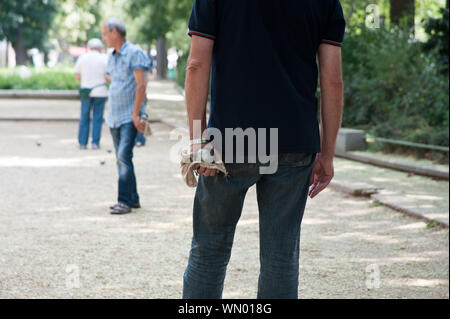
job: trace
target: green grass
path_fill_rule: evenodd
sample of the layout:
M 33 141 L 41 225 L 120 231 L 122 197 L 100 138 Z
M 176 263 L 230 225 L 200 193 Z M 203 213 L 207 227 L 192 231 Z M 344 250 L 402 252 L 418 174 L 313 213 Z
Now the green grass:
M 382 206 L 382 203 L 378 202 L 379 201 L 375 201 L 371 199 L 369 200 L 371 203 L 372 207 L 378 207 Z
M 435 221 L 430 221 L 426 226 L 427 229 L 431 229 L 437 227 L 438 225 L 439 224 Z
M 19 74 L 18 69 L 0 69 L 0 89 L 23 90 L 27 89 L 32 90 L 39 90 L 43 89 L 54 90 L 74 90 L 79 88 L 79 83 L 75 79 L 73 69 L 67 68 L 47 68 L 45 69 L 30 69 L 31 73 L 29 77 L 22 79 Z

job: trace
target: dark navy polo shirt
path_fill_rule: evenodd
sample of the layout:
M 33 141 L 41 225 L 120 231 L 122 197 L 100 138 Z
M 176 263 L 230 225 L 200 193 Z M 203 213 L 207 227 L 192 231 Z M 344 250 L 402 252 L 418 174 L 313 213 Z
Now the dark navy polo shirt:
M 344 36 L 345 22 L 341 5 L 339 0 L 195 0 L 189 22 L 189 35 L 196 35 L 214 40 L 211 87 L 211 112 L 208 126 L 218 128 L 224 133 L 225 128 L 267 128 L 279 128 L 279 153 L 317 153 L 321 151 L 318 117 L 318 101 L 317 96 L 318 70 L 316 57 L 319 46 L 324 43 L 341 47 Z

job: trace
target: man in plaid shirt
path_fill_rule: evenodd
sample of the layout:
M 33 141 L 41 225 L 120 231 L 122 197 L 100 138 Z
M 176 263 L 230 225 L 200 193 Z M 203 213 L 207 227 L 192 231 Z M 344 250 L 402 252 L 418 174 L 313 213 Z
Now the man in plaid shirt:
M 145 123 L 140 120 L 141 115 L 146 114 L 145 107 L 146 81 L 145 75 L 149 66 L 148 58 L 140 48 L 126 40 L 126 28 L 123 22 L 115 18 L 110 18 L 102 25 L 102 36 L 107 45 L 115 50 L 108 56 L 107 73 L 111 83 L 109 93 L 109 106 L 106 122 L 110 128 L 114 143 L 118 165 L 119 179 L 118 184 L 118 203 L 110 207 L 112 214 L 126 214 L 131 212 L 132 208 L 140 208 L 139 196 L 137 191 L 136 180 L 132 158 L 137 132 L 143 132 Z

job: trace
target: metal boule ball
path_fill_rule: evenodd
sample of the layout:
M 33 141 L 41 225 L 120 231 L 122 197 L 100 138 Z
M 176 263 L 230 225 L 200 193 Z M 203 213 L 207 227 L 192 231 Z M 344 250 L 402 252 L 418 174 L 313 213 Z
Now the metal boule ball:
M 198 161 L 209 163 L 213 163 L 214 161 L 214 157 L 211 149 L 202 148 L 197 151 L 195 156 L 195 160 Z
M 38 147 L 42 145 L 43 144 L 39 141 L 36 141 L 36 144 Z
M 100 165 L 105 165 L 106 161 L 102 159 L 101 161 L 100 159 Z

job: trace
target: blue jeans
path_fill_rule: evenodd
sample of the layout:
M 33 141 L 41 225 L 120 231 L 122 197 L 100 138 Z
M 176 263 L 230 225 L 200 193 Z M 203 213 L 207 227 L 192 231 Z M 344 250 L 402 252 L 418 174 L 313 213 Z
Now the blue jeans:
M 256 184 L 259 213 L 260 248 L 260 271 L 257 297 L 263 299 L 298 299 L 300 227 L 308 195 L 309 185 L 316 154 L 280 154 L 278 171 L 272 175 L 260 175 L 258 164 L 226 164 L 229 175 L 220 174 L 213 177 L 200 176 L 194 201 L 193 218 L 193 238 L 187 267 L 184 274 L 183 299 L 221 299 L 227 267 L 230 258 L 236 226 L 241 214 L 246 193 L 251 186 Z
M 92 144 L 99 145 L 100 141 L 103 121 L 103 116 L 106 100 L 106 98 L 96 97 L 92 97 L 94 98 L 81 99 L 81 114 L 79 124 L 79 129 L 78 140 L 80 145 L 85 146 L 88 144 L 89 135 L 90 127 L 90 116 L 91 110 L 93 110 L 92 129 Z
M 132 160 L 133 156 L 133 149 L 135 145 L 135 140 L 137 131 L 133 123 L 127 123 L 117 128 L 110 128 L 111 133 L 115 149 L 117 161 L 119 177 L 118 184 L 118 202 L 125 204 L 129 206 L 139 203 L 139 197 L 137 190 L 136 179 Z

